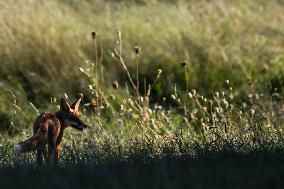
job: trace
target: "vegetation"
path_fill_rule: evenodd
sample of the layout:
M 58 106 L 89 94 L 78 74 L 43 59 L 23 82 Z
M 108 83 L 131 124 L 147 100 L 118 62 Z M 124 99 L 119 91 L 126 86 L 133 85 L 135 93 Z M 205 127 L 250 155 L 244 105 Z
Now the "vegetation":
M 10 0 L 0 2 L 0 32 L 4 35 L 0 40 L 0 126 L 0 173 L 1 177 L 0 186 L 17 187 L 17 183 L 11 182 L 14 177 L 20 179 L 22 184 L 28 184 L 26 178 L 34 178 L 36 184 L 44 183 L 44 187 L 59 186 L 63 188 L 80 186 L 89 187 L 93 186 L 119 188 L 141 188 L 148 184 L 154 187 L 173 188 L 189 186 L 196 188 L 213 187 L 219 188 L 236 187 L 281 187 L 281 180 L 284 170 L 281 161 L 284 157 L 283 124 L 284 107 L 283 103 L 284 65 L 283 48 L 284 40 L 283 13 L 284 4 L 280 1 L 250 1 L 246 0 L 232 1 L 223 0 L 213 1 L 118 1 L 78 1 L 74 0 L 50 1 L 26 1 L 16 2 Z M 31 126 L 38 113 L 42 111 L 58 111 L 58 98 L 64 94 L 69 99 L 84 95 L 82 109 L 83 119 L 91 126 L 81 133 L 70 129 L 65 133 L 63 149 L 59 168 L 36 169 L 34 154 L 29 153 L 18 156 L 12 155 L 12 148 L 14 144 L 25 139 L 31 135 Z M 46 175 L 53 175 L 46 179 Z

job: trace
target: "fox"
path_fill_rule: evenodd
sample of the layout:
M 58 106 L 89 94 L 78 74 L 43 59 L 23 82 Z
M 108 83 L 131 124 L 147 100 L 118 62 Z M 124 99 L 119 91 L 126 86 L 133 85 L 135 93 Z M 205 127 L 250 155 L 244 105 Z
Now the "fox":
M 26 140 L 15 145 L 13 150 L 15 154 L 19 154 L 36 150 L 36 161 L 38 166 L 42 166 L 45 160 L 48 164 L 59 165 L 59 157 L 61 149 L 61 143 L 63 136 L 64 130 L 69 126 L 70 126 L 78 130 L 83 131 L 87 126 L 80 118 L 80 113 L 78 110 L 82 98 L 77 99 L 70 107 L 69 105 L 63 96 L 60 100 L 60 110 L 54 113 L 43 112 L 36 118 L 33 124 L 33 135 Z

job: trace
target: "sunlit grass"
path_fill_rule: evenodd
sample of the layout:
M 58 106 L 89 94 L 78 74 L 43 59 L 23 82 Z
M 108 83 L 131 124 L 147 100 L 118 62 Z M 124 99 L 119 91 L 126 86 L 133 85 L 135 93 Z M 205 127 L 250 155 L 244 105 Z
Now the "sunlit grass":
M 116 80 L 110 88 L 102 76 L 102 70 L 96 70 L 101 67 L 102 62 L 96 61 L 87 61 L 78 68 L 82 76 L 87 81 L 85 95 L 82 104 L 83 119 L 90 127 L 83 132 L 73 131 L 70 127 L 64 135 L 63 153 L 61 159 L 61 165 L 75 165 L 87 163 L 110 162 L 114 160 L 120 160 L 131 161 L 136 158 L 154 160 L 166 156 L 177 157 L 184 156 L 200 158 L 208 153 L 226 152 L 243 154 L 261 151 L 272 151 L 282 149 L 283 143 L 283 122 L 282 109 L 278 102 L 280 94 L 275 90 L 271 96 L 255 91 L 242 95 L 242 101 L 235 100 L 237 94 L 233 88 L 230 80 L 223 81 L 223 88 L 212 92 L 211 96 L 205 96 L 193 87 L 185 90 L 174 90 L 168 98 L 164 97 L 157 102 L 150 103 L 152 90 L 164 74 L 162 69 L 157 69 L 155 78 L 152 83 L 148 83 L 141 92 L 142 81 L 133 78 L 140 78 L 139 65 L 140 50 L 135 49 L 131 52 L 137 56 L 137 73 L 131 74 L 123 57 L 123 42 L 120 32 L 112 54 L 113 60 L 121 67 L 129 82 L 121 87 Z M 21 141 L 32 134 L 28 126 L 26 130 L 13 130 L 19 135 L 12 139 L 7 135 L 2 136 L 2 166 L 34 165 L 34 158 L 29 154 L 18 156 L 13 155 L 11 150 L 14 143 Z M 14 98 L 14 120 L 18 117 L 25 117 L 25 124 L 32 124 L 32 119 L 38 110 L 31 104 L 29 109 L 23 109 L 17 105 L 16 95 Z M 58 98 L 52 98 L 50 108 L 53 112 L 58 110 Z M 186 69 L 188 65 L 184 64 L 182 69 Z M 97 39 L 93 33 L 95 45 Z M 93 51 L 97 52 L 97 44 Z M 27 115 L 32 109 L 33 113 Z
M 2 35 L 0 42 L 1 55 L 0 53 L 1 66 L 0 73 L 4 79 L 1 88 L 6 89 L 12 88 L 21 94 L 24 103 L 26 99 L 36 102 L 37 107 L 47 103 L 49 98 L 66 92 L 75 94 L 84 89 L 84 81 L 76 68 L 81 64 L 84 59 L 93 59 L 95 55 L 90 39 L 90 32 L 95 30 L 102 40 L 103 56 L 106 80 L 110 82 L 122 73 L 117 71 L 118 67 L 114 64 L 110 54 L 117 39 L 115 34 L 120 29 L 124 43 L 124 55 L 130 70 L 134 70 L 133 54 L 131 50 L 136 44 L 142 48 L 141 64 L 143 65 L 142 76 L 149 80 L 153 79 L 153 70 L 160 68 L 172 74 L 166 74 L 160 84 L 164 87 L 176 83 L 179 88 L 185 88 L 185 80 L 177 76 L 183 72 L 178 69 L 178 64 L 184 60 L 191 64 L 189 85 L 193 88 L 197 88 L 208 94 L 214 89 L 220 86 L 225 79 L 229 79 L 237 86 L 239 91 L 244 91 L 248 90 L 247 79 L 251 79 L 259 89 L 265 89 L 260 83 L 269 83 L 283 77 L 282 72 L 276 73 L 283 65 L 283 28 L 282 24 L 283 18 L 283 5 L 277 1 L 261 1 L 253 2 L 241 0 L 239 1 L 223 1 L 209 2 L 205 1 L 191 2 L 178 1 L 174 3 L 168 3 L 157 1 L 146 2 L 141 4 L 131 3 L 120 3 L 96 1 L 83 2 L 75 1 L 23 1 L 15 3 L 14 1 L 1 1 L 1 12 L 0 31 Z M 166 91 L 156 88 L 158 94 L 168 95 L 174 87 L 170 87 Z M 278 87 L 284 79 L 280 79 L 273 85 Z M 2 99 L 10 95 L 1 95 Z M 63 90 L 61 85 L 67 85 Z
M 279 181 L 282 174 L 284 144 L 283 139 L 283 90 L 284 78 L 283 41 L 283 3 L 279 1 L 250 1 L 246 0 L 232 1 L 177 1 L 173 3 L 162 1 L 129 1 L 125 2 L 107 1 L 16 1 L 9 0 L 0 2 L 0 91 L 0 186 L 16 186 L 33 178 L 33 183 L 48 188 L 52 182 L 62 187 L 73 186 L 94 186 L 93 179 L 99 184 L 121 189 L 128 185 L 136 189 L 139 182 L 148 183 L 143 179 L 152 177 L 151 183 L 164 188 L 181 188 L 187 183 L 199 188 L 204 185 L 212 187 L 212 183 L 221 182 L 223 187 L 230 185 L 244 186 L 244 181 L 248 181 L 251 186 L 267 186 L 274 181 Z M 90 126 L 82 132 L 67 128 L 64 134 L 59 168 L 55 169 L 45 166 L 41 169 L 36 169 L 34 152 L 17 155 L 12 154 L 13 145 L 24 140 L 32 135 L 32 125 L 38 113 L 42 111 L 57 112 L 60 98 L 64 93 L 68 94 L 70 99 L 83 95 L 81 108 L 82 119 Z M 21 182 L 10 182 L 15 178 L 19 178 Z M 29 181 L 25 186 L 32 186 Z

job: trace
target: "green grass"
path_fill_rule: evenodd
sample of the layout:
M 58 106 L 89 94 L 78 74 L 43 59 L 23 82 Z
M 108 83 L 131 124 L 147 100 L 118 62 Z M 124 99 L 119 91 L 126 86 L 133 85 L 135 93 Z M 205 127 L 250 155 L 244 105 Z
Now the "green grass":
M 22 102 L 31 101 L 41 108 L 46 105 L 50 97 L 58 96 L 65 92 L 74 94 L 85 90 L 84 80 L 77 69 L 85 59 L 93 60 L 95 55 L 90 35 L 90 31 L 96 31 L 102 40 L 103 50 L 103 61 L 105 78 L 109 83 L 118 78 L 123 83 L 126 77 L 120 77 L 122 72 L 114 62 L 110 55 L 117 40 L 116 31 L 121 30 L 124 44 L 124 55 L 130 70 L 135 70 L 132 49 L 135 45 L 142 47 L 141 63 L 143 67 L 141 74 L 149 81 L 153 79 L 153 75 L 158 68 L 165 70 L 166 74 L 160 84 L 163 89 L 171 85 L 167 90 L 155 89 L 160 98 L 172 92 L 175 84 L 182 89 L 186 89 L 184 78 L 178 77 L 184 72 L 179 67 L 179 63 L 183 61 L 190 63 L 189 84 L 191 88 L 199 89 L 208 94 L 222 85 L 225 79 L 230 79 L 242 93 L 248 90 L 247 80 L 251 79 L 258 89 L 265 91 L 268 85 L 272 84 L 271 88 L 283 86 L 283 37 L 282 14 L 283 4 L 279 1 L 259 1 L 251 2 L 246 0 L 209 2 L 205 1 L 193 2 L 176 1 L 176 3 L 169 3 L 158 1 L 146 3 L 115 2 L 111 1 L 106 2 L 98 1 L 39 1 L 33 2 L 25 1 L 15 4 L 11 1 L 1 2 L 2 18 L 0 23 L 2 36 L 0 43 L 1 82 L 1 87 L 5 91 L 12 88 L 20 93 Z M 1 99 L 10 96 L 2 94 Z M 62 85 L 66 86 L 63 90 Z M 21 12 L 15 11 L 21 9 Z
M 98 0 L 82 1 L 69 0 L 55 1 L 26 1 L 16 2 L 10 0 L 0 2 L 0 91 L 0 187 L 16 187 L 20 185 L 30 187 L 37 185 L 47 188 L 54 186 L 64 188 L 70 187 L 131 188 L 143 188 L 147 186 L 154 188 L 182 188 L 186 187 L 201 188 L 282 188 L 283 172 L 282 160 L 284 152 L 283 131 L 284 122 L 283 89 L 284 80 L 283 33 L 283 2 L 275 0 L 267 1 L 230 0 L 200 1 L 102 1 Z M 65 93 L 69 94 L 69 102 L 83 94 L 81 109 L 82 118 L 89 126 L 85 131 L 79 132 L 68 128 L 64 135 L 60 167 L 35 167 L 35 153 L 28 153 L 16 156 L 12 153 L 13 145 L 32 135 L 32 125 L 38 113 L 42 111 L 58 111 L 58 100 Z M 91 31 L 96 31 L 96 39 L 92 39 Z M 139 53 L 135 53 L 135 45 L 142 49 Z M 112 86 L 115 80 L 118 84 L 118 88 Z
M 203 187 L 224 188 L 230 187 L 235 188 L 282 187 L 282 178 L 283 170 L 282 166 L 283 150 L 283 118 L 280 109 L 274 107 L 276 101 L 273 96 L 269 99 L 262 95 L 255 93 L 248 95 L 241 105 L 234 102 L 234 92 L 230 90 L 215 92 L 212 98 L 208 99 L 194 90 L 184 94 L 180 93 L 172 94 L 171 101 L 176 105 L 172 107 L 149 104 L 146 96 L 137 98 L 134 88 L 106 90 L 97 86 L 96 76 L 92 70 L 94 66 L 89 64 L 80 70 L 89 77 L 89 93 L 97 91 L 98 95 L 96 99 L 99 105 L 85 103 L 83 110 L 83 119 L 90 126 L 82 132 L 66 129 L 63 141 L 63 150 L 60 160 L 60 167 L 56 168 L 48 167 L 37 168 L 35 164 L 35 154 L 29 153 L 16 156 L 12 154 L 13 144 L 26 138 L 32 134 L 30 130 L 23 130 L 14 139 L 4 134 L 1 138 L 0 174 L 3 176 L 0 182 L 3 186 L 18 187 L 18 183 L 11 182 L 16 178 L 29 187 L 43 183 L 44 187 L 92 187 L 125 188 L 164 187 L 169 188 L 184 187 L 205 188 Z M 27 181 L 32 178 L 36 181 L 32 184 Z M 23 112 L 18 112 L 15 116 L 25 112 L 19 108 Z M 55 101 L 52 109 L 56 110 Z M 112 99 L 106 94 L 112 94 Z M 230 83 L 226 81 L 228 88 Z M 44 178 L 48 175 L 48 179 Z

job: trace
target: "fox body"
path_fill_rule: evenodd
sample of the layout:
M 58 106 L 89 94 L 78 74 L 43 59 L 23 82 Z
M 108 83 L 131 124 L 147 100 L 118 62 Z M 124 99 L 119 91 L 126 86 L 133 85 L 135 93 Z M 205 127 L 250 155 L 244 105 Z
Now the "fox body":
M 70 107 L 64 98 L 61 98 L 60 105 L 60 110 L 55 113 L 50 113 L 44 112 L 39 115 L 36 119 L 33 125 L 33 132 L 34 132 L 33 136 L 26 140 L 15 145 L 14 148 L 14 153 L 17 154 L 37 150 L 37 161 L 38 165 L 43 165 L 43 157 L 49 163 L 58 164 L 59 159 L 60 145 L 62 140 L 64 129 L 69 126 L 71 126 L 78 130 L 82 130 L 88 126 L 82 122 L 79 118 L 81 114 L 77 111 L 80 104 L 81 99 L 76 100 Z

